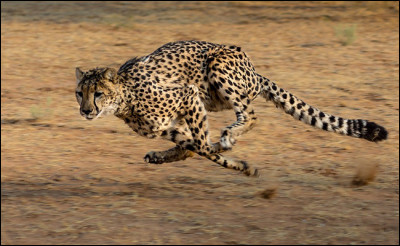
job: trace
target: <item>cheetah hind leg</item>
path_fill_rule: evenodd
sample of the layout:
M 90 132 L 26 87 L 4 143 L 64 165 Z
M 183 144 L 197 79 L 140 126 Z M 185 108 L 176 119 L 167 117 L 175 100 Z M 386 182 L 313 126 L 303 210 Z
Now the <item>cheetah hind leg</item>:
M 241 171 L 244 174 L 248 176 L 259 177 L 260 175 L 259 170 L 251 166 L 248 165 L 246 161 L 240 161 L 231 159 L 221 155 L 222 154 L 216 154 L 214 155 L 209 155 L 205 156 L 205 157 L 214 162 L 222 166 L 223 167 Z
M 184 149 L 178 145 L 170 149 L 163 151 L 151 151 L 146 154 L 144 158 L 145 162 L 152 164 L 159 164 L 177 161 L 184 160 L 187 158 L 192 157 L 194 156 L 194 152 Z
M 236 141 L 236 138 L 249 131 L 254 127 L 257 121 L 257 117 L 255 115 L 254 111 L 251 106 L 246 106 L 246 111 L 238 107 L 234 107 L 235 112 L 237 117 L 237 121 L 231 125 L 222 129 L 221 133 L 222 132 L 220 140 L 220 145 L 223 150 L 231 150 Z

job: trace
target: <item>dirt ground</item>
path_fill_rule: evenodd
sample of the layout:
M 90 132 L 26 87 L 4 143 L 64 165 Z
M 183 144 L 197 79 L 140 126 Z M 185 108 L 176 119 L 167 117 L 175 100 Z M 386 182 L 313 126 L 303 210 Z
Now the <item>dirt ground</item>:
M 82 2 L 9 2 L 1 1 L 1 244 L 373 244 L 399 244 L 399 2 Z M 260 122 L 254 129 L 239 139 L 234 149 L 225 155 L 246 160 L 261 171 L 261 178 L 251 178 L 232 170 L 225 169 L 199 156 L 184 161 L 155 166 L 146 164 L 142 158 L 149 150 L 165 150 L 174 144 L 161 140 L 149 140 L 138 136 L 114 116 L 88 122 L 81 117 L 75 97 L 75 67 L 86 69 L 104 66 L 117 68 L 131 57 L 148 54 L 166 42 L 193 39 L 241 46 L 251 58 L 257 70 L 308 103 L 329 113 L 343 117 L 368 119 L 386 127 L 389 132 L 389 139 L 379 144 L 326 132 L 304 125 L 260 98 L 253 103 Z M 210 114 L 212 139 L 217 142 L 220 129 L 234 121 L 234 113 L 229 111 Z M 371 182 L 362 186 L 352 184 L 355 175 Z

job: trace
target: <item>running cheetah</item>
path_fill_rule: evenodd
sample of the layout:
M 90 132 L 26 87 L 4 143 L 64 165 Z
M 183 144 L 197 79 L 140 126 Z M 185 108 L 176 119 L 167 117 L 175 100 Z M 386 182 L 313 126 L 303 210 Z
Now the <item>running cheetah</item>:
M 80 107 L 80 114 L 88 120 L 96 119 L 101 115 L 112 114 L 121 119 L 138 134 L 150 138 L 160 137 L 174 142 L 177 146 L 164 151 L 151 151 L 145 155 L 144 160 L 149 163 L 158 164 L 183 160 L 197 153 L 224 167 L 239 170 L 247 175 L 258 176 L 258 170 L 248 165 L 246 161 L 233 160 L 223 156 L 221 152 L 232 149 L 237 137 L 253 128 L 257 119 L 251 103 L 259 94 L 296 119 L 320 129 L 375 142 L 387 139 L 388 133 L 385 128 L 370 121 L 358 119 L 346 119 L 325 113 L 309 105 L 289 92 L 279 87 L 267 78 L 257 73 L 248 57 L 239 47 L 216 44 L 202 41 L 180 41 L 165 44 L 147 56 L 130 59 L 117 70 L 110 68 L 97 68 L 84 72 L 76 67 L 76 76 L 77 80 L 76 97 Z M 210 142 L 208 126 L 207 112 L 233 109 L 238 120 L 223 129 L 220 141 L 216 143 Z

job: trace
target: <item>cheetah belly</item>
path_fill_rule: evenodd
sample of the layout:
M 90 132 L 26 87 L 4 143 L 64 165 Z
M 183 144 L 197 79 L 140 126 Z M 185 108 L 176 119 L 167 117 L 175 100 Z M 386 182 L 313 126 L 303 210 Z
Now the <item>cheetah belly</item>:
M 199 94 L 200 98 L 204 104 L 205 107 L 207 111 L 212 112 L 216 112 L 221 111 L 227 109 L 232 109 L 232 107 L 226 99 L 220 94 L 216 88 L 210 85 L 208 90 L 208 88 L 197 87 L 199 88 Z

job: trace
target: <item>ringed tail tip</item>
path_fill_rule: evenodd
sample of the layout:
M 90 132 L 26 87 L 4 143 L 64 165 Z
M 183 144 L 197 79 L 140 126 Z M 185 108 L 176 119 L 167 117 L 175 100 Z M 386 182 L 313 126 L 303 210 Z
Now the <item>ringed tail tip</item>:
M 363 138 L 369 141 L 376 142 L 383 141 L 381 140 L 386 140 L 388 136 L 388 131 L 383 127 L 373 122 L 368 122 L 366 126 L 366 132 Z

